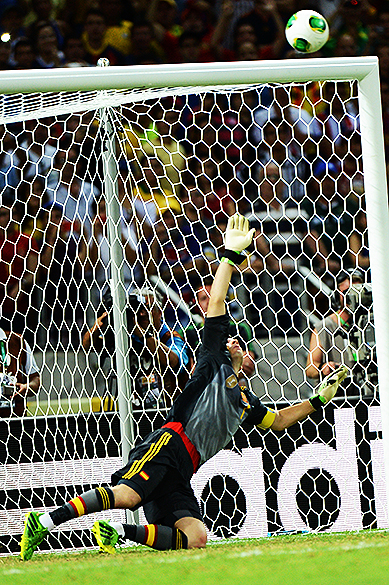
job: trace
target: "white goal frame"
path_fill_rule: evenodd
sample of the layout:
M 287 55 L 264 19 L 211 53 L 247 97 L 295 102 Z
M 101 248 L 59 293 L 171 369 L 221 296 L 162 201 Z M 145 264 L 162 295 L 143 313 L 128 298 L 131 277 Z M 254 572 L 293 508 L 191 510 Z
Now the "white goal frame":
M 389 504 L 389 272 L 386 268 L 389 245 L 389 218 L 378 61 L 377 57 L 360 57 L 354 58 L 304 59 L 195 64 L 168 64 L 158 65 L 85 68 L 63 68 L 48 70 L 0 71 L 0 90 L 3 94 L 87 91 L 119 89 L 177 88 L 190 86 L 215 87 L 225 85 L 234 86 L 264 83 L 299 83 L 314 81 L 357 81 L 359 86 L 358 92 L 365 185 L 371 272 L 374 303 L 378 373 L 379 382 L 387 498 Z M 2 104 L 0 104 L 0 125 L 3 120 Z

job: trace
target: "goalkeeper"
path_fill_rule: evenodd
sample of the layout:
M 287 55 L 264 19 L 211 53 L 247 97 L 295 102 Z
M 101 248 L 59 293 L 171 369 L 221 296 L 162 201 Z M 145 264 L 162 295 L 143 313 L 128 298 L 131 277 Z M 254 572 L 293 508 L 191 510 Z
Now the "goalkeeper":
M 143 505 L 148 525 L 131 525 L 100 520 L 94 523 L 92 531 L 101 550 L 112 553 L 117 543 L 125 539 L 161 550 L 203 547 L 206 543 L 206 531 L 197 501 L 190 483 L 191 477 L 202 464 L 226 446 L 243 421 L 267 429 L 281 431 L 321 408 L 333 398 L 339 385 L 348 372 L 343 366 L 322 381 L 316 396 L 278 411 L 272 410 L 263 405 L 255 394 L 239 386 L 237 379 L 242 363 L 243 351 L 237 340 L 228 337 L 229 318 L 226 312 L 225 300 L 234 266 L 243 260 L 241 252 L 251 244 L 254 230 L 249 230 L 248 220 L 237 214 L 229 219 L 225 236 L 225 252 L 214 278 L 203 335 L 203 344 L 193 375 L 172 407 L 162 428 L 153 432 L 130 452 L 128 465 L 112 474 L 112 487 L 99 487 L 86 492 L 50 513 L 28 512 L 21 541 L 21 559 L 28 560 L 48 533 L 62 523 L 82 515 L 114 508 L 136 509 Z

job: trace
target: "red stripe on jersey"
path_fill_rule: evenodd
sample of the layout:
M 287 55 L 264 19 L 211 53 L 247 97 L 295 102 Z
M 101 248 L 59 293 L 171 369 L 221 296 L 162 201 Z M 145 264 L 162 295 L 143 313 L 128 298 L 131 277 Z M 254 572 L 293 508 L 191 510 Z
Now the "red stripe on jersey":
M 200 456 L 197 450 L 185 433 L 182 424 L 177 422 L 170 422 L 166 424 L 161 428 L 169 428 L 175 431 L 181 438 L 186 448 L 191 459 L 193 464 L 194 472 L 196 472 L 199 466 Z

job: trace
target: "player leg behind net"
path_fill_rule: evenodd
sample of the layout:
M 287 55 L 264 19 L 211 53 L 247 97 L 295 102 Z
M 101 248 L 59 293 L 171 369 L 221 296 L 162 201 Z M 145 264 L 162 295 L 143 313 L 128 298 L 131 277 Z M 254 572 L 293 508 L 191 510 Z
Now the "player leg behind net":
M 215 275 L 204 327 L 203 341 L 195 371 L 171 409 L 162 428 L 153 432 L 130 452 L 128 464 L 112 475 L 112 487 L 100 487 L 87 491 L 54 511 L 41 514 L 34 512 L 27 513 L 20 554 L 22 560 L 29 560 L 39 545 L 51 530 L 65 522 L 83 515 L 115 508 L 135 510 L 143 505 L 148 525 L 132 525 L 102 521 L 95 522 L 92 531 L 101 550 L 112 553 L 120 539 L 126 539 L 160 550 L 205 547 L 207 537 L 199 507 L 190 482 L 198 467 L 226 446 L 243 421 L 265 429 L 281 431 L 321 408 L 333 398 L 340 384 L 347 374 L 347 368 L 341 366 L 323 381 L 316 396 L 278 411 L 272 410 L 263 405 L 256 395 L 246 388 L 241 388 L 238 383 L 238 375 L 243 361 L 243 351 L 236 339 L 228 338 L 229 318 L 226 312 L 225 300 L 234 267 L 243 261 L 241 252 L 251 244 L 253 233 L 246 219 L 237 214 L 229 219 L 225 236 L 225 253 Z

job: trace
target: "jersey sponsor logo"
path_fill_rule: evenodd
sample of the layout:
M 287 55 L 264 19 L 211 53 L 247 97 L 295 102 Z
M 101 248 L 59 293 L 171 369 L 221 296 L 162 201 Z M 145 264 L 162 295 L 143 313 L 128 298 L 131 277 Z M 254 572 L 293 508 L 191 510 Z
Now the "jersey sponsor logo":
M 231 389 L 235 387 L 238 383 L 236 376 L 233 374 L 227 378 L 225 383 L 227 388 Z

